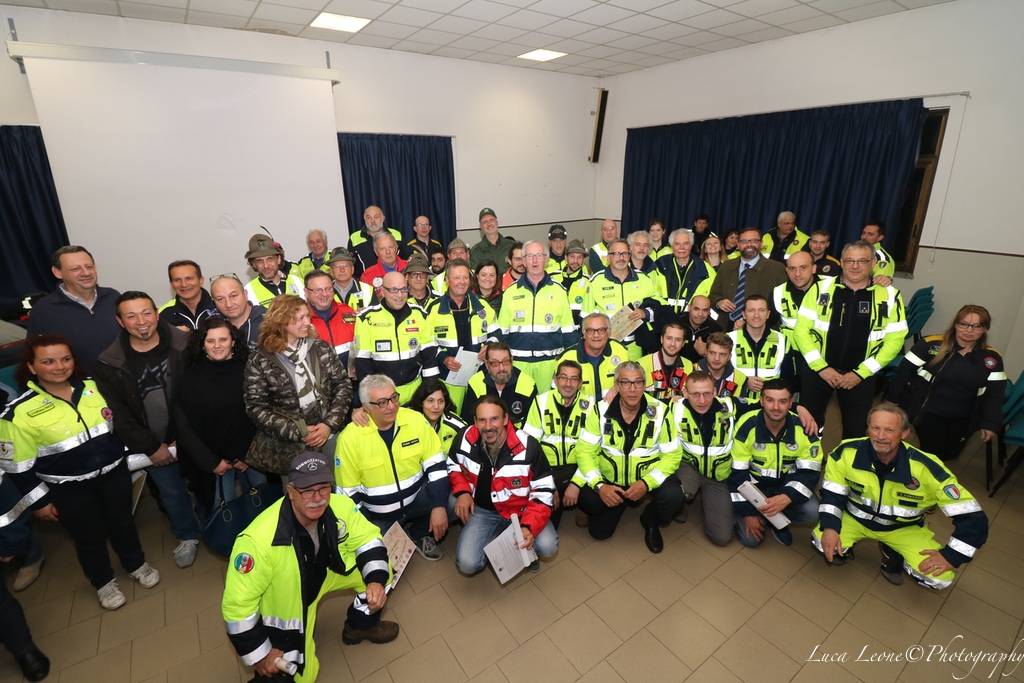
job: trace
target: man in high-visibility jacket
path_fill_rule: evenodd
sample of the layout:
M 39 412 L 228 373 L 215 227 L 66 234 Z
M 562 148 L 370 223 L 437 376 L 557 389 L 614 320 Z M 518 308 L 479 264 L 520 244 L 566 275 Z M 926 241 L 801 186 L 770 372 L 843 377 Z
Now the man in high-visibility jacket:
M 581 324 L 582 338 L 581 342 L 561 355 L 558 362 L 570 360 L 582 365 L 582 383 L 579 391 L 593 405 L 609 396 L 609 392 L 615 388 L 615 371 L 618 365 L 629 359 L 627 350 L 620 343 L 609 338 L 609 318 L 602 313 L 594 313 L 585 317 Z
M 263 511 L 236 539 L 229 561 L 221 607 L 229 639 L 244 664 L 253 667 L 257 682 L 293 680 L 306 683 L 317 680 L 319 664 L 315 654 L 314 635 L 318 604 L 328 592 L 349 589 L 356 591 L 356 597 L 347 615 L 341 639 L 348 645 L 367 640 L 382 644 L 397 638 L 399 624 L 379 618 L 390 587 L 390 565 L 379 529 L 367 520 L 346 495 L 332 495 L 333 469 L 321 453 L 308 451 L 294 457 L 285 496 Z
M 645 390 L 654 397 L 667 402 L 683 397 L 686 377 L 693 369 L 693 364 L 681 354 L 685 341 L 685 332 L 682 323 L 672 321 L 666 324 L 662 329 L 660 349 L 654 353 L 643 357 L 639 361 L 645 372 L 646 384 Z
M 305 290 L 301 279 L 296 273 L 286 274 L 282 273 L 283 251 L 270 235 L 257 233 L 249 239 L 249 249 L 244 256 L 251 267 L 258 275 L 245 286 L 247 297 L 255 305 L 268 306 L 273 299 L 282 294 L 290 294 L 305 298 Z
M 438 435 L 420 412 L 399 407 L 394 383 L 387 375 L 368 375 L 359 384 L 361 403 L 371 421 L 366 426 L 351 422 L 337 438 L 334 467 L 337 489 L 358 504 L 364 515 L 384 533 L 396 522 L 404 528 L 425 560 L 441 560 L 445 554 L 438 545 L 448 530 L 447 506 L 449 491 L 446 458 Z
M 707 339 L 705 357 L 694 364 L 694 370 L 702 370 L 712 377 L 715 387 L 715 395 L 724 398 L 739 398 L 746 395 L 745 386 L 748 378 L 745 373 L 735 368 L 731 360 L 732 351 L 734 344 L 732 338 L 722 332 L 714 332 Z
M 588 252 L 588 267 L 591 274 L 595 273 L 607 267 L 608 265 L 608 249 L 611 241 L 619 237 L 620 233 L 619 222 L 613 219 L 608 218 L 603 220 L 600 228 L 601 236 L 601 240 L 593 245 Z
M 334 300 L 345 304 L 358 313 L 376 302 L 372 286 L 361 282 L 354 277 L 355 269 L 355 258 L 344 246 L 333 249 L 327 261 L 334 284 Z
M 592 313 L 602 313 L 610 318 L 627 306 L 630 310 L 629 320 L 640 323 L 635 331 L 619 340 L 628 351 L 630 360 L 639 360 L 644 354 L 642 346 L 651 346 L 651 326 L 660 303 L 656 286 L 646 274 L 634 270 L 630 264 L 629 243 L 623 239 L 613 239 L 608 244 L 608 267 L 590 277 L 581 311 L 583 318 Z
M 355 336 L 355 358 L 354 365 L 357 382 L 371 374 L 387 374 L 395 381 L 403 406 L 410 399 L 423 378 L 437 376 L 436 353 L 436 342 L 427 324 L 427 315 L 419 306 L 407 303 L 408 290 L 403 273 L 391 272 L 384 276 L 382 285 L 383 301 L 364 310 L 357 317 Z
M 586 281 L 588 274 L 585 261 L 587 254 L 587 250 L 582 240 L 576 239 L 569 241 L 563 265 L 557 272 L 552 273 L 548 271 L 554 281 L 562 285 L 570 294 L 570 306 L 573 310 L 575 315 L 579 315 L 579 310 L 582 306 L 583 298 L 585 294 L 585 288 L 579 290 L 577 303 L 574 293 L 574 285 L 580 281 Z
M 885 237 L 885 226 L 880 222 L 871 222 L 862 227 L 861 240 L 871 245 L 874 249 L 876 258 L 872 273 L 875 282 L 882 285 L 891 285 L 895 272 L 895 261 L 891 254 L 884 248 L 882 243 Z
M 524 244 L 523 252 L 526 263 L 526 274 L 503 293 L 498 319 L 501 330 L 501 340 L 509 346 L 517 366 L 532 377 L 536 385 L 545 389 L 550 387 L 558 357 L 578 341 L 578 333 L 574 324 L 565 289 L 550 278 L 544 271 L 547 258 L 546 246 L 540 242 L 531 240 Z
M 793 523 L 808 524 L 818 522 L 818 501 L 813 492 L 820 476 L 822 457 L 817 434 L 805 434 L 799 417 L 792 411 L 792 392 L 782 379 L 772 379 L 765 382 L 760 393 L 760 409 L 747 412 L 736 423 L 732 449 L 732 473 L 729 479 L 729 489 L 737 522 L 736 531 L 740 543 L 748 547 L 756 547 L 764 540 L 767 525 L 779 543 L 789 546 L 794 541 L 789 526 L 779 529 L 764 520 L 781 512 Z M 764 505 L 756 508 L 739 493 L 739 486 L 748 481 L 757 486 L 767 499 Z
M 665 546 L 659 527 L 670 522 L 682 506 L 683 494 L 675 474 L 680 462 L 680 450 L 667 404 L 646 395 L 644 371 L 637 362 L 627 361 L 618 367 L 615 374 L 617 395 L 609 401 L 602 401 L 589 410 L 577 446 L 576 455 L 580 472 L 587 484 L 580 494 L 579 506 L 587 515 L 590 536 L 601 541 L 612 536 L 627 506 L 637 505 L 650 491 L 652 498 L 640 516 L 645 543 L 652 553 L 660 553 Z
M 816 272 L 813 256 L 808 251 L 801 251 L 790 256 L 785 265 L 788 282 L 776 286 L 772 293 L 772 315 L 773 323 L 785 338 L 787 348 L 786 367 L 783 373 L 791 378 L 791 386 L 795 391 L 799 390 L 803 359 L 796 344 L 794 335 L 800 306 L 811 286 L 825 277 Z
M 551 520 L 554 526 L 558 528 L 563 509 L 575 507 L 578 501 L 580 490 L 586 483 L 579 472 L 575 452 L 579 434 L 588 410 L 593 403 L 580 392 L 582 373 L 579 363 L 571 360 L 561 360 L 557 366 L 555 378 L 555 389 L 539 394 L 531 404 L 523 431 L 538 440 L 550 466 L 556 489 Z
M 530 406 L 537 394 L 538 389 L 531 377 L 519 368 L 514 366 L 510 349 L 505 344 L 498 342 L 487 345 L 484 357 L 484 369 L 480 370 L 470 377 L 461 411 L 461 419 L 470 425 L 474 419 L 476 404 L 486 395 L 498 396 L 507 407 L 509 420 L 517 430 L 523 427 Z
M 374 241 L 378 235 L 386 233 L 391 235 L 397 244 L 401 244 L 402 238 L 401 231 L 393 227 L 385 227 L 385 216 L 379 206 L 371 205 L 365 209 L 363 215 L 364 227 L 350 235 L 347 247 L 348 252 L 352 254 L 355 259 L 355 275 L 358 279 L 365 270 L 376 264 L 378 259 L 375 249 Z
M 772 260 L 783 262 L 793 254 L 803 249 L 809 239 L 808 235 L 799 229 L 796 225 L 796 215 L 790 211 L 783 211 L 778 215 L 776 227 L 768 231 L 763 235 L 761 249 L 764 256 Z
M 826 459 L 819 511 L 820 523 L 813 533 L 813 542 L 830 564 L 841 564 L 851 559 L 853 546 L 862 539 L 878 540 L 882 545 L 883 555 L 881 573 L 891 583 L 901 583 L 904 571 L 920 585 L 932 589 L 944 589 L 952 585 L 956 575 L 955 569 L 970 561 L 987 539 L 988 519 L 977 501 L 939 459 L 906 443 L 910 426 L 906 413 L 894 404 L 882 403 L 871 409 L 868 419 L 868 437 L 842 441 Z M 945 546 L 936 541 L 934 534 L 925 524 L 925 515 L 937 506 L 953 523 L 953 531 Z
M 315 227 L 307 233 L 306 242 L 310 252 L 301 258 L 296 264 L 299 277 L 304 278 L 308 273 L 319 270 L 330 275 L 330 267 L 327 261 L 330 256 L 329 252 L 326 231 Z
M 785 337 L 779 331 L 767 328 L 767 323 L 770 311 L 767 299 L 759 295 L 749 295 L 744 302 L 744 326 L 727 334 L 734 341 L 731 353 L 731 364 L 748 378 L 745 383 L 745 398 L 756 400 L 765 381 L 781 377 L 790 382 L 790 374 L 785 363 L 787 348 Z
M 854 438 L 862 432 L 874 395 L 874 376 L 902 352 L 907 329 L 903 300 L 896 287 L 873 284 L 871 274 L 875 258 L 872 246 L 864 242 L 854 242 L 843 249 L 842 258 L 843 272 L 840 278 L 819 280 L 808 291 L 799 310 L 794 338 L 807 366 L 801 377 L 801 403 L 809 409 L 820 426 L 824 424 L 825 410 L 833 392 L 838 393 L 843 438 Z
M 686 308 L 693 296 L 709 294 L 714 279 L 713 272 L 704 261 L 693 255 L 693 237 L 689 229 L 679 228 L 671 232 L 669 236 L 670 253 L 660 256 L 656 262 L 659 294 L 663 300 L 664 306 L 660 316 L 663 320 L 676 319 Z

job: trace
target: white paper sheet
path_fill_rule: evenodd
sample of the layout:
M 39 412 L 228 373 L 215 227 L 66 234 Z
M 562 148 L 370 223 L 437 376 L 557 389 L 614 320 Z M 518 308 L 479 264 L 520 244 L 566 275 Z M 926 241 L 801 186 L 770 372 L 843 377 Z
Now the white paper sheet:
M 447 377 L 446 383 L 455 386 L 467 386 L 471 376 L 476 373 L 480 366 L 481 362 L 478 357 L 478 352 L 464 350 L 460 347 L 453 358 L 461 364 L 461 369 Z
M 537 556 L 533 548 L 525 549 L 519 546 L 524 541 L 517 514 L 513 514 L 508 527 L 484 548 L 485 554 L 492 566 L 500 582 L 505 584 L 536 560 Z
M 745 481 L 737 487 L 738 492 L 749 502 L 756 508 L 760 508 L 765 503 L 767 499 L 757 486 L 752 481 Z M 765 518 L 777 529 L 782 529 L 790 524 L 789 518 L 781 512 Z
M 383 542 L 387 550 L 392 570 L 392 578 L 391 583 L 392 587 L 396 586 L 401 576 L 404 572 L 411 558 L 415 552 L 415 544 L 398 522 L 395 522 L 383 536 Z

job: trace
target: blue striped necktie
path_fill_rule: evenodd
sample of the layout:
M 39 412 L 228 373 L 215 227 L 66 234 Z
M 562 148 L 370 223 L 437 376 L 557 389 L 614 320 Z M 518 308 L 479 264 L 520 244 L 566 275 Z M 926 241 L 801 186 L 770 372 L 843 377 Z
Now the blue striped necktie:
M 742 317 L 745 300 L 745 292 L 747 272 L 750 268 L 749 264 L 742 263 L 738 275 L 738 283 L 736 293 L 733 302 L 736 308 L 731 312 L 729 317 L 731 321 L 736 321 Z

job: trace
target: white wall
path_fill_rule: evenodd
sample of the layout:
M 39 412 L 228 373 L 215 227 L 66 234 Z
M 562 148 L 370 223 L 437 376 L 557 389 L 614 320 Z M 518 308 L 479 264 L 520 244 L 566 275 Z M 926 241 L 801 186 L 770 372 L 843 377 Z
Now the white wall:
M 1024 157 L 1024 139 L 1019 132 L 1020 111 L 1024 111 L 1024 90 L 1021 86 L 1020 65 L 1024 63 L 1024 44 L 1018 32 L 1024 21 L 1024 3 L 1019 0 L 962 0 L 716 53 L 607 79 L 601 84 L 610 90 L 603 151 L 596 184 L 595 215 L 620 215 L 625 140 L 627 128 L 877 100 L 969 91 L 958 143 L 943 147 L 943 162 L 952 161 L 948 191 L 933 193 L 921 244 L 952 249 L 987 250 L 1024 256 L 1024 231 L 1019 230 L 1019 160 Z M 995 320 L 993 342 L 1008 355 L 1012 369 L 1019 372 L 1024 363 L 1024 322 L 1018 322 L 1024 280 L 1009 275 L 1021 272 L 1020 259 L 945 251 L 935 251 L 935 263 L 923 248 L 914 279 L 899 281 L 907 296 L 920 286 L 935 285 L 938 307 L 935 319 L 946 321 L 961 303 L 975 302 L 989 306 Z

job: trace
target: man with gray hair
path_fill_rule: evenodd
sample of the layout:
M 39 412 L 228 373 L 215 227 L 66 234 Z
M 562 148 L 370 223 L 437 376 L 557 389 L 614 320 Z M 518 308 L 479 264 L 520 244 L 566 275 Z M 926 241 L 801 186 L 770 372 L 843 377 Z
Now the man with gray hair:
M 684 311 L 690 299 L 697 295 L 708 295 L 712 282 L 711 272 L 706 264 L 700 259 L 693 256 L 693 240 L 691 232 L 683 227 L 670 232 L 669 242 L 672 252 L 659 258 L 656 262 L 656 285 L 665 304 L 660 312 L 656 331 L 660 332 L 661 324 L 670 319 L 675 319 Z
M 389 232 L 381 232 L 373 238 L 373 247 L 377 260 L 373 265 L 363 270 L 360 281 L 371 286 L 378 291 L 386 273 L 397 272 L 404 272 L 409 262 L 399 256 L 398 242 Z
M 402 239 L 401 232 L 395 228 L 384 228 L 385 215 L 379 206 L 371 205 L 364 210 L 363 217 L 364 227 L 350 236 L 347 247 L 348 251 L 355 257 L 355 277 L 360 277 L 363 271 L 373 265 L 377 260 L 374 248 L 374 238 L 383 232 L 390 233 L 397 243 Z
M 766 232 L 762 237 L 761 251 L 763 255 L 772 260 L 783 263 L 788 259 L 791 254 L 801 251 L 809 240 L 809 236 L 796 226 L 796 214 L 790 211 L 783 211 L 778 215 L 776 227 Z
M 646 231 L 640 230 L 631 233 L 626 237 L 630 254 L 630 264 L 634 270 L 640 273 L 651 275 L 655 270 L 654 260 L 650 257 L 651 249 L 651 235 Z
M 330 267 L 326 262 L 329 256 L 327 236 L 325 231 L 315 227 L 307 233 L 306 242 L 310 252 L 296 263 L 299 277 L 304 279 L 307 274 L 315 270 L 320 270 L 330 275 Z
M 395 523 L 400 524 L 417 544 L 417 548 L 425 559 L 434 561 L 443 558 L 443 552 L 438 545 L 448 530 L 447 501 L 450 493 L 446 462 L 439 437 L 421 413 L 399 406 L 399 395 L 393 380 L 386 375 L 372 374 L 363 378 L 358 389 L 361 404 L 370 421 L 363 426 L 353 421 L 343 429 L 337 440 L 334 465 L 337 490 L 353 499 L 366 517 L 384 533 Z

